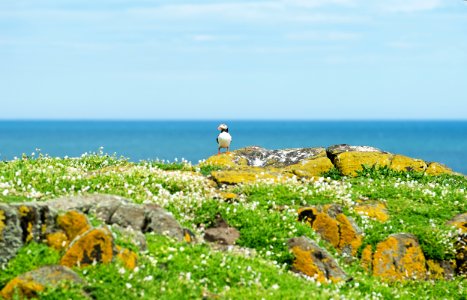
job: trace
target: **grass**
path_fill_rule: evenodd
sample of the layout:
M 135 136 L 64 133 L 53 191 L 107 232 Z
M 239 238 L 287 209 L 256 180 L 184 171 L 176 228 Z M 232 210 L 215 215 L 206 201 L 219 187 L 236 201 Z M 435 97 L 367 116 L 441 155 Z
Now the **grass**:
M 85 299 L 83 292 L 95 299 L 125 298 L 130 299 L 262 299 L 309 299 L 311 294 L 314 299 L 465 299 L 465 279 L 457 276 L 453 281 L 436 280 L 395 283 L 382 282 L 364 271 L 357 261 L 349 262 L 305 224 L 297 221 L 297 209 L 301 207 L 334 203 L 342 206 L 346 214 L 353 217 L 365 233 L 362 248 L 369 244 L 374 246 L 392 233 L 408 232 L 417 235 L 426 258 L 438 260 L 453 259 L 456 233 L 445 223 L 456 215 L 467 211 L 466 191 L 467 179 L 462 176 L 425 176 L 421 174 L 396 172 L 386 169 L 365 168 L 356 178 L 343 177 L 336 170 L 332 170 L 316 181 L 291 180 L 283 183 L 259 182 L 232 187 L 227 190 L 236 193 L 239 197 L 229 202 L 220 199 L 206 176 L 218 168 L 196 168 L 185 162 L 146 161 L 131 163 L 127 159 L 101 153 L 90 153 L 78 158 L 54 158 L 42 155 L 0 163 L 0 202 L 45 201 L 59 196 L 92 193 L 100 193 L 121 195 L 137 203 L 146 202 L 155 203 L 170 211 L 183 226 L 199 233 L 213 224 L 218 215 L 240 231 L 239 247 L 248 248 L 253 255 L 244 255 L 245 251 L 222 252 L 214 250 L 206 243 L 189 244 L 177 242 L 162 236 L 147 234 L 148 251 L 139 253 L 138 268 L 131 272 L 117 262 L 74 270 L 88 283 L 83 286 L 61 286 L 45 290 L 41 295 L 41 299 Z M 288 239 L 303 235 L 310 237 L 328 250 L 353 280 L 337 284 L 322 284 L 290 272 L 292 257 L 286 245 Z M 61 254 L 41 244 L 29 243 L 0 271 L 0 288 L 17 275 L 44 265 L 58 263 Z M 384 202 L 391 217 L 385 224 L 358 214 L 353 210 L 360 201 Z M 137 250 L 135 246 L 117 236 L 116 243 Z

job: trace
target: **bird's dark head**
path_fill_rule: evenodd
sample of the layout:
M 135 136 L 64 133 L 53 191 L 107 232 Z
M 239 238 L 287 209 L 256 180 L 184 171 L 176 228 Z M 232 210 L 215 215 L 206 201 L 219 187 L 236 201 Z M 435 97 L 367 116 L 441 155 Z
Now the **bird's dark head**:
M 229 130 L 227 125 L 226 124 L 222 124 L 218 126 L 218 130 L 222 131 L 221 132 L 221 133 L 224 132 L 228 132 Z

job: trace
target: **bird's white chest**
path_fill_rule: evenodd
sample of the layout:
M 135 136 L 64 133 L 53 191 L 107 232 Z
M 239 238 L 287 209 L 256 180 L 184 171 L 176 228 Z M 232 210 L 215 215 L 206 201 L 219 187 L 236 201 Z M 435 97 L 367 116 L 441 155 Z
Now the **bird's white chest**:
M 218 143 L 220 147 L 224 147 L 224 148 L 229 146 L 231 142 L 232 139 L 230 134 L 226 132 L 223 132 L 218 135 Z

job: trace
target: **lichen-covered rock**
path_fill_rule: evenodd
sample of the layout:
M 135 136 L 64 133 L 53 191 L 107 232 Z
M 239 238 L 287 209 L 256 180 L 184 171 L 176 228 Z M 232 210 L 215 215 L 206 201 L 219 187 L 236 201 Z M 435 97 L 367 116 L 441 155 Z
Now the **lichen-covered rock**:
M 273 172 L 259 169 L 255 168 L 250 169 L 236 170 L 231 170 L 213 171 L 211 174 L 214 180 L 219 184 L 224 184 L 231 185 L 243 183 L 250 183 L 255 182 L 258 180 L 276 180 L 283 175 L 279 172 Z
M 348 275 L 338 266 L 336 262 L 328 252 L 321 248 L 315 243 L 307 237 L 300 237 L 296 238 L 293 238 L 288 241 L 289 248 L 294 256 L 294 260 L 292 268 L 293 271 L 298 272 L 313 278 L 320 282 L 335 282 L 349 280 Z
M 41 204 L 41 205 L 45 205 L 52 209 L 56 211 L 65 211 L 75 210 L 80 211 L 84 213 L 89 213 L 93 209 L 100 206 L 104 206 L 111 205 L 115 203 L 128 203 L 132 202 L 126 199 L 126 198 L 114 195 L 96 194 L 87 194 L 89 195 L 67 196 L 48 201 Z
M 13 279 L 4 287 L 0 293 L 0 296 L 5 299 L 12 299 L 16 292 L 22 298 L 33 298 L 37 297 L 39 292 L 43 291 L 47 287 L 53 287 L 65 281 L 77 284 L 82 284 L 83 280 L 72 270 L 64 266 L 46 266 L 23 274 Z
M 67 248 L 69 244 L 69 240 L 65 232 L 61 231 L 56 231 L 58 232 L 51 233 L 46 236 L 46 241 L 48 246 L 60 251 L 65 249 Z
M 456 273 L 463 275 L 467 275 L 467 213 L 463 213 L 456 216 L 446 223 L 453 226 L 459 229 L 459 234 L 457 240 L 455 244 L 456 254 Z
M 127 269 L 132 270 L 136 268 L 138 259 L 138 255 L 134 252 L 128 249 L 118 246 L 116 247 L 117 253 L 116 257 Z
M 238 162 L 235 161 L 235 156 L 234 152 L 229 152 L 231 153 L 225 153 L 218 155 L 214 155 L 210 157 L 205 161 L 200 164 L 200 166 L 206 166 L 208 165 L 221 167 L 226 168 L 234 167 L 238 165 Z
M 55 211 L 51 210 L 48 206 L 42 205 L 42 203 L 29 202 L 27 203 L 13 203 L 9 206 L 16 208 L 18 212 L 20 223 L 22 230 L 22 240 L 26 243 L 32 241 L 40 242 L 43 238 L 44 240 L 46 234 L 52 232 L 55 228 L 55 219 L 56 215 Z
M 453 174 L 453 170 L 444 165 L 436 162 L 432 162 L 430 163 L 429 163 L 425 172 L 426 174 L 431 175 L 435 175 L 449 174 Z
M 408 171 L 423 172 L 427 169 L 427 165 L 424 161 L 420 159 L 416 159 L 401 155 L 394 155 L 391 162 L 390 168 L 397 171 Z
M 335 156 L 334 163 L 335 167 L 339 170 L 342 175 L 347 176 L 356 176 L 358 171 L 363 170 L 363 165 L 370 167 L 374 166 L 379 167 L 389 166 L 391 162 L 392 154 L 381 152 L 367 151 L 369 152 L 359 152 L 356 151 L 352 152 L 343 152 Z
M 299 177 L 309 177 L 307 178 L 318 177 L 322 175 L 322 174 L 331 170 L 334 166 L 331 161 L 328 157 L 320 157 L 316 158 L 309 158 L 302 161 L 296 164 L 286 167 L 286 170 L 290 171 L 295 175 Z
M 87 231 L 91 228 L 91 224 L 89 222 L 85 214 L 73 210 L 65 213 L 57 217 L 57 224 L 65 233 L 68 239 L 68 241 L 72 241 L 75 237 Z
M 19 215 L 16 209 L 6 204 L 0 203 L 0 267 L 8 262 L 11 258 L 15 256 L 18 250 L 22 247 L 23 243 L 22 236 L 22 230 L 19 219 Z
M 421 249 L 415 236 L 408 234 L 402 233 L 391 235 L 385 240 L 377 244 L 375 251 L 369 255 L 369 248 L 365 248 L 364 252 L 365 256 L 364 263 L 372 271 L 373 275 L 380 277 L 385 280 L 396 281 L 411 279 L 425 279 L 427 275 L 426 262 L 425 257 Z
M 440 261 L 442 262 L 435 261 L 430 259 L 426 261 L 427 273 L 429 279 L 438 280 L 443 279 L 450 280 L 454 278 L 456 265 L 455 261 Z
M 77 238 L 72 242 L 62 258 L 60 264 L 68 267 L 89 265 L 95 262 L 100 263 L 108 263 L 112 261 L 113 257 L 113 240 L 111 232 L 108 229 L 104 228 L 97 228 L 89 230 Z
M 359 204 L 354 207 L 355 212 L 356 212 L 361 215 L 368 216 L 368 217 L 381 222 L 386 222 L 389 218 L 389 214 L 386 206 L 384 203 L 378 202 L 366 203 L 364 202 Z
M 320 234 L 323 239 L 327 241 L 337 249 L 343 253 L 354 256 L 362 243 L 362 232 L 353 219 L 344 215 L 340 206 L 336 205 L 329 205 L 322 207 L 307 207 L 299 209 L 298 213 L 300 221 L 304 221 L 310 224 L 313 229 Z

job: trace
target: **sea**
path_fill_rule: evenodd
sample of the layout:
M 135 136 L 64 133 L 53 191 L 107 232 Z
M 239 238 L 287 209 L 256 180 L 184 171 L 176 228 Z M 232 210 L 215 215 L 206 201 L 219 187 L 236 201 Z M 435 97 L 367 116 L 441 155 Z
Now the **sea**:
M 23 155 L 48 155 L 52 157 L 78 157 L 85 153 L 96 153 L 100 151 L 112 155 L 123 156 L 131 161 L 150 160 L 180 161 L 185 160 L 195 164 L 217 153 L 216 139 L 218 132 L 217 128 L 220 123 L 226 123 L 233 138 L 231 146 L 233 150 L 248 146 L 258 146 L 270 149 L 278 149 L 308 147 L 326 147 L 338 144 L 363 145 L 376 147 L 382 150 L 415 158 L 443 163 L 457 172 L 467 174 L 467 121 L 284 121 L 208 120 L 206 121 L 0 121 L 0 161 L 7 161 Z

